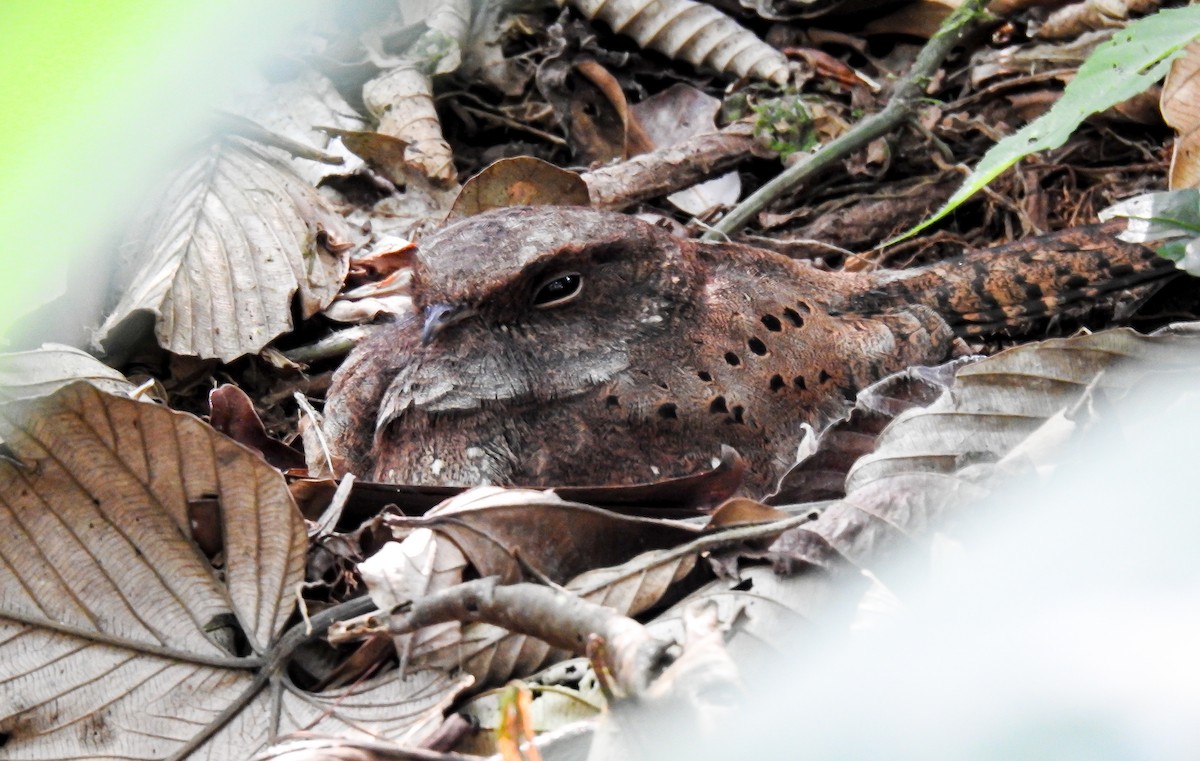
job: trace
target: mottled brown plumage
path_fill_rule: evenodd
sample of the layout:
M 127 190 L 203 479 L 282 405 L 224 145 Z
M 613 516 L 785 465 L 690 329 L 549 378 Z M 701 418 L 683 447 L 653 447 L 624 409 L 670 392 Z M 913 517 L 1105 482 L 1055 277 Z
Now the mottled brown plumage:
M 332 449 L 346 469 L 363 477 L 397 483 L 469 485 L 481 483 L 536 485 L 631 484 L 708 469 L 723 443 L 735 447 L 749 463 L 748 492 L 765 493 L 793 461 L 805 422 L 818 429 L 839 415 L 858 390 L 894 370 L 948 359 L 959 335 L 1025 330 L 1049 318 L 1088 312 L 1100 296 L 1166 277 L 1174 268 L 1143 247 L 1111 241 L 1100 247 L 1069 235 L 973 254 L 926 268 L 864 274 L 830 273 L 755 247 L 682 240 L 632 217 L 584 209 L 543 207 L 501 209 L 453 224 L 423 242 L 413 278 L 420 318 L 381 329 L 353 353 L 335 377 L 327 403 L 325 429 Z

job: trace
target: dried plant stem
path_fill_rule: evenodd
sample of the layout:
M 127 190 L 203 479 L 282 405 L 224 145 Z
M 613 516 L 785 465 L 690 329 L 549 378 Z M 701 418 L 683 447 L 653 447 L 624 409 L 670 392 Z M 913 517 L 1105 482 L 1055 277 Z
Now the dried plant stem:
M 467 582 L 413 601 L 392 611 L 375 613 L 356 619 L 343 621 L 332 628 L 330 642 L 340 642 L 370 633 L 385 631 L 392 636 L 410 633 L 422 627 L 449 621 L 484 622 L 541 639 L 555 647 L 581 654 L 586 653 L 593 634 L 602 637 L 612 658 L 610 665 L 624 694 L 639 695 L 669 662 L 665 652 L 670 644 L 654 639 L 642 625 L 610 608 L 596 604 L 557 589 L 532 583 L 499 585 L 495 576 Z
M 925 89 L 938 67 L 955 46 L 981 21 L 989 17 L 984 8 L 986 0 L 966 0 L 945 21 L 920 52 L 907 76 L 900 82 L 883 110 L 863 120 L 850 130 L 821 148 L 809 158 L 790 167 L 743 201 L 702 237 L 707 240 L 720 240 L 743 227 L 748 221 L 774 201 L 803 182 L 893 129 L 898 124 L 911 117 L 921 99 L 925 97 Z
M 638 202 L 668 195 L 729 171 L 753 156 L 756 150 L 751 124 L 736 122 L 722 130 L 703 134 L 631 158 L 622 162 L 597 168 L 581 175 L 587 185 L 592 205 L 598 208 L 621 209 Z

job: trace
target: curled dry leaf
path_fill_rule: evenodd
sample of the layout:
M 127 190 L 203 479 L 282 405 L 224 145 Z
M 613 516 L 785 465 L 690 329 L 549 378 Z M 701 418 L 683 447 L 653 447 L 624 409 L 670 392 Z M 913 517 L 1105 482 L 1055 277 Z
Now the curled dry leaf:
M 590 204 L 587 184 L 578 174 L 533 157 L 522 156 L 497 160 L 468 180 L 455 201 L 450 213 L 450 218 L 473 216 L 489 209 L 522 205 L 569 205 L 586 206 Z
M 378 121 L 377 132 L 406 146 L 402 153 L 403 165 L 385 167 L 384 176 L 396 178 L 404 176 L 406 166 L 415 170 L 439 187 L 453 186 L 456 176 L 452 151 L 443 136 L 440 123 L 433 105 L 432 83 L 428 74 L 413 64 L 403 63 L 364 85 L 363 96 L 367 108 Z M 382 154 L 374 156 L 378 160 Z
M 633 38 L 641 47 L 651 49 L 699 67 L 706 67 L 728 75 L 769 80 L 779 84 L 785 83 L 789 77 L 787 60 L 782 54 L 713 6 L 689 0 L 558 0 L 560 4 L 566 2 L 590 19 L 605 22 L 616 32 Z
M 0 432 L 21 463 L 0 462 L 0 559 L 0 630 L 0 730 L 6 739 L 5 753 L 32 759 L 99 757 L 160 758 L 182 750 L 204 732 L 221 711 L 242 700 L 248 704 L 203 747 L 203 758 L 235 758 L 269 737 L 268 702 L 263 695 L 248 701 L 254 672 L 291 611 L 295 585 L 301 581 L 306 542 L 302 522 L 279 474 L 258 458 L 193 417 L 150 404 L 106 395 L 86 384 L 74 384 L 45 399 L 9 403 L 0 409 Z M 220 564 L 201 554 L 191 540 L 190 504 L 206 498 L 219 501 L 224 547 Z
M 1200 187 L 1200 40 L 1187 46 L 1183 55 L 1174 61 L 1164 83 L 1161 98 L 1161 109 L 1164 120 L 1178 133 L 1173 149 L 1169 183 L 1170 188 L 1175 189 Z
M 606 69 L 594 60 L 578 60 L 570 67 L 563 82 L 566 92 L 554 97 L 543 88 L 565 124 L 576 160 L 587 165 L 603 164 L 615 160 L 623 160 L 646 151 L 651 147 L 637 120 L 631 118 L 629 105 L 620 82 Z
M 125 287 L 117 305 L 99 331 L 106 345 L 112 346 L 121 326 L 139 311 L 155 315 L 158 344 L 175 353 L 229 361 L 259 349 L 292 327 L 292 297 L 298 294 L 300 315 L 308 318 L 329 304 L 339 290 L 347 270 L 346 243 L 350 230 L 309 184 L 296 175 L 289 165 L 268 150 L 237 138 L 212 141 L 200 156 L 176 176 L 131 237 L 125 269 Z
M 1161 6 L 1161 0 L 1080 0 L 1052 12 L 1042 24 L 1031 24 L 1030 35 L 1042 39 L 1072 39 L 1088 32 L 1119 27 L 1124 25 L 1130 17 L 1153 12 Z
M 260 453 L 273 466 L 281 470 L 303 469 L 305 465 L 303 454 L 269 435 L 255 409 L 252 401 L 248 395 L 235 385 L 225 384 L 211 391 L 209 395 L 210 411 L 210 422 L 215 429 L 247 447 Z
M 135 388 L 120 372 L 104 364 L 89 354 L 73 347 L 57 344 L 45 344 L 35 350 L 0 354 L 0 401 L 8 401 L 46 396 L 58 389 L 73 382 L 83 380 L 104 391 L 115 394 L 127 394 Z
M 372 141 L 370 152 L 385 175 L 398 182 L 407 176 L 406 168 L 427 179 L 440 189 L 455 185 L 456 175 L 452 150 L 444 138 L 433 102 L 431 76 L 455 71 L 461 62 L 471 18 L 471 0 L 408 0 L 398 6 L 402 23 L 423 29 L 418 37 L 408 45 L 399 57 L 389 58 L 382 53 L 382 40 L 365 40 L 370 54 L 384 71 L 363 86 L 363 100 L 368 110 L 378 120 L 377 133 L 398 142 Z

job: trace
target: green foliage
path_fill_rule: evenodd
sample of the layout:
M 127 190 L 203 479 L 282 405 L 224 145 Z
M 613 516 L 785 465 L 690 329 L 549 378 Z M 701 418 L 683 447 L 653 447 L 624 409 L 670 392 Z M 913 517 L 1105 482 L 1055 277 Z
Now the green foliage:
M 784 160 L 793 154 L 809 150 L 819 142 L 811 115 L 800 97 L 790 95 L 762 101 L 751 106 L 755 114 L 754 135 Z
M 932 217 L 888 243 L 893 243 L 913 235 L 941 219 L 1025 156 L 1062 146 L 1083 120 L 1143 91 L 1164 77 L 1171 63 L 1188 43 L 1200 36 L 1200 4 L 1165 10 L 1131 23 L 1096 48 L 1079 69 L 1076 77 L 1065 89 L 1059 101 L 1045 114 L 993 146 L 950 199 Z
M 1159 254 L 1177 263 L 1179 267 L 1194 275 L 1200 275 L 1200 189 L 1188 189 L 1144 194 L 1124 200 L 1101 211 L 1099 215 L 1101 220 L 1126 218 L 1128 227 L 1120 236 L 1124 240 L 1143 243 L 1166 240 L 1158 249 Z

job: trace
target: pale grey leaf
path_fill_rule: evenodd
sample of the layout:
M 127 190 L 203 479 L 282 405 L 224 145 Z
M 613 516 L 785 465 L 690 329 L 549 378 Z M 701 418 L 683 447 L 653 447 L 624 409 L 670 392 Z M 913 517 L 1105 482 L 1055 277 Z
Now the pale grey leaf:
M 59 344 L 46 344 L 35 350 L 0 354 L 0 402 L 45 396 L 66 385 L 78 380 L 84 380 L 104 391 L 115 394 L 127 394 L 135 387 L 118 371 L 104 364 L 91 355 L 73 347 Z
M 127 286 L 99 333 L 105 338 L 134 313 L 149 312 L 155 316 L 155 334 L 160 345 L 178 354 L 231 360 L 255 352 L 292 327 L 292 296 L 298 296 L 300 314 L 307 318 L 329 304 L 340 289 L 347 270 L 346 252 L 334 244 L 349 240 L 349 230 L 340 216 L 328 208 L 321 196 L 286 163 L 267 150 L 240 139 L 213 140 L 193 162 L 177 174 L 128 246 Z

